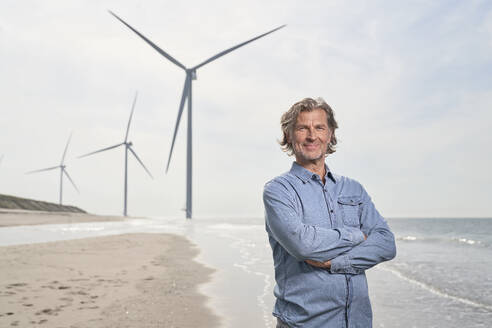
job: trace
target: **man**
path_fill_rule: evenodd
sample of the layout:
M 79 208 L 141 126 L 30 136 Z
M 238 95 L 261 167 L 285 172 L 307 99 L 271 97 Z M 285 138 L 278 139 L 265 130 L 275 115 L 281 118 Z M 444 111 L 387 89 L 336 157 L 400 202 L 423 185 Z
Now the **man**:
M 393 235 L 383 217 L 378 213 L 364 188 L 357 181 L 332 173 L 325 163 L 325 156 L 334 152 L 337 141 L 334 132 L 338 126 L 331 108 L 323 99 L 306 98 L 292 106 L 281 118 L 283 139 L 280 143 L 284 150 L 296 158 L 289 172 L 275 178 L 265 185 L 263 196 L 266 216 L 266 227 L 273 252 L 276 284 L 274 291 L 276 302 L 273 313 L 277 320 L 277 327 L 329 328 L 354 327 L 367 328 L 372 327 L 372 316 L 365 271 L 377 264 L 395 257 L 396 249 Z

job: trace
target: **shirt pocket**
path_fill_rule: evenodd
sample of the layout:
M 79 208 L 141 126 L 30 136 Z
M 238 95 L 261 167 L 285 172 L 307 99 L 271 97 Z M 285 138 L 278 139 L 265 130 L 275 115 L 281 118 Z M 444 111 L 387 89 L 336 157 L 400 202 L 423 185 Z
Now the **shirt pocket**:
M 337 201 L 342 217 L 344 224 L 352 226 L 360 227 L 360 217 L 361 211 L 360 207 L 362 203 L 360 196 L 340 196 Z

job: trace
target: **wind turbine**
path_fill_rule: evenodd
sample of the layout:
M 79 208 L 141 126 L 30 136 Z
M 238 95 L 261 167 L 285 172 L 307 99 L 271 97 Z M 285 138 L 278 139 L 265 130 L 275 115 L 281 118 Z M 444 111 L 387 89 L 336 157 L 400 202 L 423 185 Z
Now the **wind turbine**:
M 142 166 L 149 176 L 153 179 L 152 175 L 132 148 L 133 143 L 128 140 L 130 126 L 138 94 L 136 92 L 133 102 L 130 115 L 128 122 L 127 127 L 125 138 L 123 142 L 109 147 L 107 147 L 78 157 L 80 158 L 92 155 L 101 152 L 116 148 L 120 146 L 125 146 L 125 163 L 124 184 L 124 213 L 123 211 L 124 216 L 127 216 L 127 202 L 128 180 L 128 153 L 130 152 Z
M 63 153 L 60 165 L 52 167 L 27 172 L 26 174 L 28 174 L 59 169 L 60 169 L 60 187 L 59 204 L 62 205 L 63 195 L 63 176 L 65 175 L 71 183 L 75 189 L 79 192 L 79 190 L 72 179 L 68 173 L 66 169 L 65 161 L 65 157 L 67 152 L 68 146 L 70 142 L 72 136 L 72 132 L 67 141 L 65 149 Z
M 191 219 L 192 215 L 192 81 L 197 79 L 196 70 L 205 65 L 247 44 L 285 27 L 286 25 L 280 26 L 272 30 L 220 52 L 197 65 L 190 68 L 188 68 L 181 63 L 156 45 L 114 13 L 111 11 L 108 12 L 134 32 L 159 53 L 170 61 L 184 70 L 186 74 L 183 90 L 176 122 L 170 151 L 166 168 L 166 173 L 168 171 L 178 129 L 185 102 L 186 100 L 188 105 L 187 121 L 187 173 L 186 210 L 186 218 Z

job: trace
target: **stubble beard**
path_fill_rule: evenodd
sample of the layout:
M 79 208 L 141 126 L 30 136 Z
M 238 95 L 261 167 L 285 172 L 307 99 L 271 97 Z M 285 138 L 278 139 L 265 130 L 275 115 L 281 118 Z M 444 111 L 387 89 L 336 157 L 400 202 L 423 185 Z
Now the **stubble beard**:
M 327 148 L 325 151 L 325 153 L 323 153 L 322 149 L 318 150 L 320 151 L 315 153 L 310 153 L 306 151 L 303 150 L 301 146 L 298 146 L 294 145 L 293 150 L 294 150 L 294 154 L 297 160 L 300 160 L 304 162 L 316 162 L 322 159 L 324 160 Z

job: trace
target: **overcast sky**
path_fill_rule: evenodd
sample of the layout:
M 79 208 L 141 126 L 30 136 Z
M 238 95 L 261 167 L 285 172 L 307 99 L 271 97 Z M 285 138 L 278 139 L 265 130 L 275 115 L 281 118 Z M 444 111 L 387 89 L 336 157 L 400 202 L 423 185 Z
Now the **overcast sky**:
M 468 217 L 491 216 L 492 154 L 490 150 L 492 113 L 492 3 L 488 1 L 227 1 L 4 1 L 0 2 L 0 157 L 0 193 L 54 202 L 58 200 L 59 176 L 57 171 L 26 175 L 27 171 L 58 165 L 69 134 L 74 133 L 67 155 L 67 170 L 80 189 L 80 195 L 65 181 L 64 202 L 98 214 L 122 214 L 124 153 L 123 147 L 78 160 L 77 156 L 123 141 L 134 93 L 140 92 L 129 136 L 135 150 L 156 178 L 152 181 L 132 157 L 129 166 L 129 214 L 139 216 L 184 216 L 186 151 L 186 114 L 182 119 L 168 175 L 165 170 L 185 74 L 182 70 L 156 52 L 106 11 L 113 11 L 186 66 L 192 66 L 229 47 L 286 23 L 287 27 L 235 51 L 199 69 L 193 89 L 194 216 L 246 217 L 263 215 L 262 194 L 264 182 L 288 170 L 293 159 L 282 152 L 277 142 L 280 135 L 279 118 L 293 103 L 305 97 L 322 97 L 334 108 L 338 122 L 338 151 L 326 159 L 333 172 L 354 178 L 363 184 L 385 217 Z

